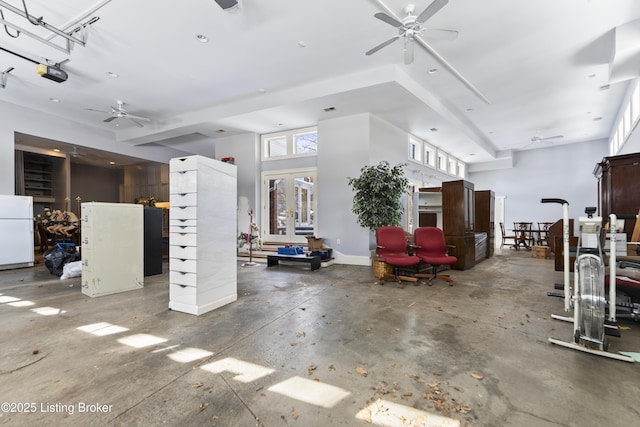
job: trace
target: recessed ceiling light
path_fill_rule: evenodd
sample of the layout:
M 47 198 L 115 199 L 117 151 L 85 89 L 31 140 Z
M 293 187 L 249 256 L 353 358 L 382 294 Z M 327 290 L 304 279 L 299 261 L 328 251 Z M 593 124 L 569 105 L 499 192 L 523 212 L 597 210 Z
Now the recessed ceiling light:
M 602 120 L 602 117 L 597 117 L 593 118 L 593 121 L 598 121 Z
M 261 93 L 266 93 L 267 91 L 266 89 L 262 88 L 258 89 L 258 92 Z
M 56 152 L 60 152 L 60 149 L 54 148 L 53 151 Z
M 61 101 L 57 98 L 49 98 L 50 101 L 55 103 L 59 103 Z
M 475 153 L 469 153 L 469 156 L 474 156 L 477 154 Z
M 473 109 L 472 108 L 468 108 L 464 110 L 468 113 L 473 111 Z
M 436 132 L 440 129 L 434 127 L 429 129 L 431 130 L 429 131 Z
M 207 43 L 209 41 L 208 37 L 202 34 L 197 34 L 199 35 L 196 35 L 197 40 L 201 42 L 202 43 Z
M 336 109 L 335 107 L 331 106 L 329 107 L 327 107 L 323 109 L 326 112 L 335 111 Z
M 436 68 L 431 68 L 433 69 L 429 69 L 428 72 L 430 74 L 434 74 L 438 72 L 438 69 Z
M 297 43 L 299 47 L 303 48 L 307 47 L 306 43 L 303 41 L 298 41 L 298 43 Z
M 111 165 L 115 165 L 115 161 L 110 161 L 109 164 Z
M 214 132 L 219 133 L 224 133 L 227 131 L 223 129 L 218 129 Z
M 109 72 L 105 73 L 109 76 L 113 78 L 117 78 L 120 76 L 117 73 L 109 71 Z

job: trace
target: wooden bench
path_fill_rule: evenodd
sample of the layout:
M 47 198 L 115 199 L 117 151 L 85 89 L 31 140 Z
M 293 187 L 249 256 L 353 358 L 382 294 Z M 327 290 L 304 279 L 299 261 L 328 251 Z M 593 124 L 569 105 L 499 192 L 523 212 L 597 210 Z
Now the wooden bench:
M 317 255 L 313 256 L 308 256 L 303 254 L 299 255 L 287 255 L 279 254 L 277 255 L 267 255 L 267 267 L 275 266 L 279 264 L 279 260 L 280 261 L 305 262 L 310 264 L 310 268 L 312 271 L 320 268 L 321 264 L 321 257 Z

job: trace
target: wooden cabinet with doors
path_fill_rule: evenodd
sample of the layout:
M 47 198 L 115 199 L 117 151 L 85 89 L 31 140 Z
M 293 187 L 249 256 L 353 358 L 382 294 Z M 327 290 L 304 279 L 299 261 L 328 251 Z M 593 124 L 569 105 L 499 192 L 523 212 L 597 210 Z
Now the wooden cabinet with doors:
M 474 234 L 475 226 L 475 209 L 474 184 L 464 180 L 442 182 L 442 205 L 443 229 L 447 244 L 456 246 L 448 252 L 459 260 L 451 266 L 453 269 L 462 270 L 469 269 L 475 265 L 475 238 Z
M 487 239 L 487 248 L 486 257 L 488 258 L 493 256 L 494 252 L 495 239 L 494 216 L 495 195 L 492 190 L 486 190 L 482 191 L 475 191 L 475 232 L 486 233 Z
M 595 166 L 594 175 L 598 178 L 599 206 L 599 212 L 606 223 L 609 214 L 624 215 L 637 214 L 640 209 L 640 191 L 638 191 L 638 183 L 640 179 L 640 153 L 606 157 Z M 632 236 L 635 221 L 625 221 L 624 231 L 628 239 Z

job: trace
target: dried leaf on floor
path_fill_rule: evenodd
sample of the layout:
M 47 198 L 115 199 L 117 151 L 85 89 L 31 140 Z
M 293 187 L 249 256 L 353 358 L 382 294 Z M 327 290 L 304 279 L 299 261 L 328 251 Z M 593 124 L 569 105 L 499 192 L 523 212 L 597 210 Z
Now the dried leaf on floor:
M 199 388 L 203 386 L 203 383 L 201 382 L 197 382 L 193 384 L 192 383 L 192 388 Z
M 207 408 L 208 406 L 208 404 L 206 403 L 201 403 L 199 406 L 199 412 L 201 412 Z
M 474 373 L 471 373 L 471 375 L 474 379 L 478 380 L 482 380 L 484 377 L 483 375 Z
M 361 375 L 365 377 L 368 376 L 368 372 L 363 368 L 359 366 L 356 367 L 356 372 Z
M 297 414 L 295 410 L 292 409 L 291 413 L 291 417 L 295 420 L 297 420 L 299 418 L 299 414 Z
M 454 389 L 461 393 L 464 393 L 464 389 L 460 387 L 457 386 L 453 386 Z
M 335 371 L 336 369 L 334 365 L 332 363 L 330 366 L 329 364 L 328 370 L 331 371 Z
M 441 376 L 442 374 L 442 373 L 438 371 L 435 371 L 431 373 L 435 376 Z
M 290 346 L 294 347 L 295 346 L 299 343 L 295 342 L 290 342 Z
M 317 368 L 317 365 L 313 364 L 312 364 L 310 365 L 309 365 L 307 369 L 308 369 L 308 373 L 309 377 Z
M 410 393 L 406 393 L 402 395 L 401 394 L 401 399 L 406 400 L 404 401 L 408 401 L 411 396 L 412 398 L 413 393 L 409 392 Z
M 296 335 L 296 337 L 304 337 L 306 336 L 306 332 L 302 331 L 303 332 L 298 332 Z

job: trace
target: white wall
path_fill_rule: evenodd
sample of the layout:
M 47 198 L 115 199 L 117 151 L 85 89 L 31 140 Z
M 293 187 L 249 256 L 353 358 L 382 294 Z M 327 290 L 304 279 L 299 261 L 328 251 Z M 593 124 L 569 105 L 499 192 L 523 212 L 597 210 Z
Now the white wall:
M 597 206 L 598 199 L 597 188 L 597 180 L 593 174 L 594 167 L 609 151 L 606 139 L 574 144 L 567 144 L 541 149 L 522 151 L 514 153 L 514 168 L 507 169 L 469 173 L 469 181 L 473 182 L 476 190 L 493 190 L 497 196 L 505 196 L 505 228 L 512 228 L 512 223 L 518 221 L 524 222 L 555 221 L 563 217 L 560 204 L 540 204 L 541 198 L 560 198 L 569 201 L 570 218 L 577 218 L 583 215 L 585 206 Z

